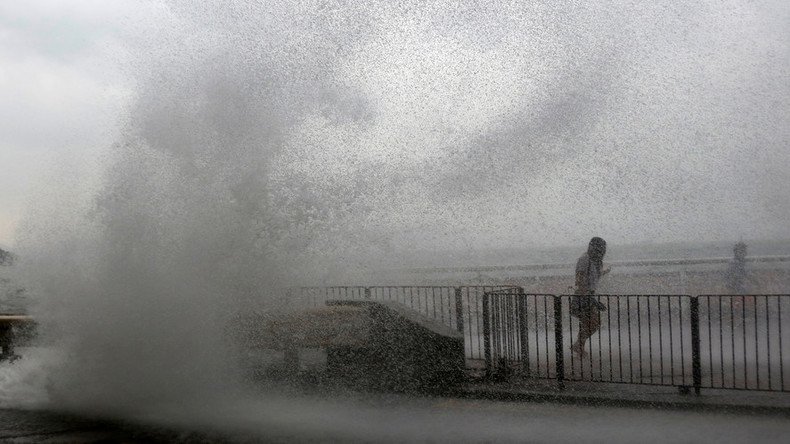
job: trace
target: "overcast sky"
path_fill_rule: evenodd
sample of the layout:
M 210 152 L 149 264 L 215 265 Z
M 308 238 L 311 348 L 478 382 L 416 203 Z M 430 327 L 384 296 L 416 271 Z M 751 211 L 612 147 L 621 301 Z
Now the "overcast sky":
M 443 2 L 431 7 L 418 2 L 249 2 L 148 2 L 87 0 L 0 2 L 0 245 L 14 246 L 14 229 L 38 198 L 61 185 L 52 177 L 70 173 L 87 182 L 101 174 L 101 162 L 91 163 L 116 141 L 129 118 L 141 120 L 140 88 L 150 90 L 151 71 L 188 76 L 194 59 L 212 60 L 231 77 L 247 78 L 259 69 L 256 51 L 267 51 L 268 67 L 297 83 L 308 99 L 279 95 L 288 111 L 287 136 L 271 160 L 279 174 L 304 177 L 304 186 L 357 196 L 371 224 L 404 247 L 491 246 L 574 244 L 597 234 L 619 242 L 790 238 L 790 2 L 728 0 L 641 5 L 623 1 L 553 4 L 513 2 Z M 360 181 L 360 170 L 372 176 Z

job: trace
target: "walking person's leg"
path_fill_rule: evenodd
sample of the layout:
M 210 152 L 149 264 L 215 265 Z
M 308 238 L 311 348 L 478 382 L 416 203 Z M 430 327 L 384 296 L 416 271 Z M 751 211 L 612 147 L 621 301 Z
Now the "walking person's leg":
M 576 343 L 572 345 L 571 350 L 582 356 L 586 355 L 584 349 L 586 341 L 600 328 L 600 315 L 598 309 L 594 307 L 590 307 L 584 315 L 579 317 L 579 331 Z
M 576 353 L 583 357 L 585 355 L 584 348 L 585 343 L 587 339 L 590 335 L 589 333 L 590 323 L 590 311 L 586 308 L 583 313 L 578 316 L 579 322 L 579 329 L 576 342 L 571 346 L 571 350 Z

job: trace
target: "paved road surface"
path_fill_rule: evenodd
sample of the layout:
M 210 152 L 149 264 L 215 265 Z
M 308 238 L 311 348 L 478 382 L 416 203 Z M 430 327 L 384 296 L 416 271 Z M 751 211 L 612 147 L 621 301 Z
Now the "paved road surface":
M 488 401 L 442 398 L 427 399 L 398 396 L 357 395 L 352 398 L 297 400 L 275 396 L 242 400 L 219 401 L 203 406 L 173 406 L 143 413 L 121 422 L 109 422 L 37 411 L 0 410 L 0 442 L 175 442 L 346 441 L 401 442 L 410 441 L 461 442 L 693 442 L 738 443 L 785 442 L 790 433 L 790 418 L 781 416 L 628 409 L 623 408 Z

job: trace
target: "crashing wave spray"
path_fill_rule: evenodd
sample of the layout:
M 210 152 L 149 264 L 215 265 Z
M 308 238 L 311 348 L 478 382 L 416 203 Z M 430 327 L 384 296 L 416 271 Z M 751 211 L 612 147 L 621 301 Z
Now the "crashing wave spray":
M 230 48 L 224 46 L 210 50 L 204 59 L 185 64 L 172 60 L 143 81 L 122 140 L 110 150 L 98 189 L 72 199 L 84 205 L 75 209 L 55 212 L 55 224 L 31 220 L 19 244 L 33 292 L 41 297 L 34 313 L 56 325 L 67 353 L 61 368 L 49 374 L 52 400 L 61 407 L 98 410 L 135 409 L 161 402 L 177 402 L 232 390 L 237 376 L 232 349 L 222 335 L 228 315 L 270 298 L 269 292 L 283 283 L 294 263 L 281 245 L 288 242 L 292 224 L 300 224 L 273 201 L 268 165 L 282 141 L 288 115 L 277 102 L 284 100 L 297 105 L 284 88 L 275 87 L 266 62 L 237 66 L 237 72 L 224 61 L 248 55 L 250 48 Z M 229 48 L 220 67 L 211 59 Z M 195 53 L 177 55 L 182 63 Z M 54 203 L 55 208 L 70 205 L 64 201 Z
M 718 134 L 722 127 L 703 87 L 690 97 L 687 86 L 675 89 L 688 108 L 678 108 L 665 83 L 673 86 L 679 67 L 664 68 L 676 47 L 665 28 L 689 30 L 688 46 L 694 46 L 695 23 L 722 23 L 712 12 L 647 6 L 641 11 L 630 2 L 615 2 L 611 9 L 550 2 L 475 3 L 375 2 L 200 2 L 170 1 L 155 7 L 157 27 L 145 36 L 129 40 L 136 94 L 120 139 L 99 162 L 103 174 L 95 184 L 76 173 L 34 209 L 20 233 L 18 253 L 38 304 L 34 312 L 65 352 L 63 363 L 48 374 L 54 404 L 82 409 L 145 408 L 156 402 L 189 401 L 228 391 L 237 379 L 232 350 L 221 334 L 226 318 L 236 311 L 269 305 L 273 289 L 304 279 L 317 280 L 368 262 L 366 252 L 397 242 L 407 246 L 451 242 L 524 241 L 523 235 L 552 242 L 586 236 L 578 218 L 630 213 L 632 202 L 653 201 L 654 190 L 641 175 L 618 176 L 669 156 L 660 150 L 687 146 L 682 137 L 667 144 L 664 118 L 699 115 L 699 126 Z M 588 173 L 591 165 L 608 182 L 622 184 L 600 200 Z M 634 218 L 620 227 L 638 234 L 661 223 Z M 670 204 L 670 215 L 678 213 L 673 185 L 661 175 Z M 644 97 L 662 97 L 669 105 L 644 106 Z M 710 39 L 700 39 L 698 52 L 711 55 Z M 693 190 L 689 205 L 705 197 Z M 704 69 L 706 85 L 716 85 Z

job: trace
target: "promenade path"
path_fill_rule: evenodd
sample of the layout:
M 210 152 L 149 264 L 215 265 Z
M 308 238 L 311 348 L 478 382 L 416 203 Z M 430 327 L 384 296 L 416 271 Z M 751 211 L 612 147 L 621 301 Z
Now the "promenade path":
M 203 406 L 170 406 L 166 408 L 152 408 L 138 416 L 126 418 L 121 422 L 55 414 L 43 411 L 0 410 L 0 442 L 22 443 L 153 442 L 352 442 L 670 442 L 760 443 L 785 442 L 790 430 L 788 415 L 775 412 L 761 413 L 654 409 L 546 402 L 516 402 L 447 397 L 430 398 L 352 393 L 319 396 L 267 395 L 260 393 L 245 399 L 230 399 Z

